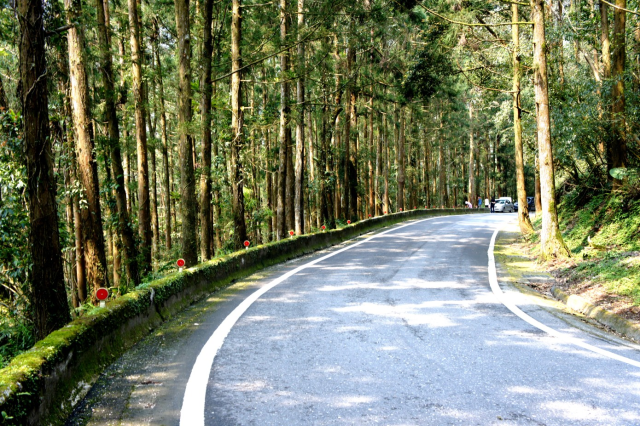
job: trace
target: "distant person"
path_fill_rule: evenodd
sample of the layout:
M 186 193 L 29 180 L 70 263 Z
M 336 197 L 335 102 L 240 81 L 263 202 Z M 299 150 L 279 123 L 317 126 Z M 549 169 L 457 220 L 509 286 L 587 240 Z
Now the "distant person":
M 478 197 L 478 208 L 479 210 L 482 206 L 482 198 L 480 197 Z
M 496 200 L 495 202 L 495 197 L 493 197 L 491 198 L 490 207 L 490 212 L 493 213 L 495 212 L 495 206 Z
M 487 197 L 484 202 L 485 206 L 485 208 L 489 208 L 490 206 L 490 201 Z

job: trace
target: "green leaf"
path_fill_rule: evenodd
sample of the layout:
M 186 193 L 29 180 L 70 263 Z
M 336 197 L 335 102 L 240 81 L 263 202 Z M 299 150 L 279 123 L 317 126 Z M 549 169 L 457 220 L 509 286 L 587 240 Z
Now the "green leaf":
M 628 170 L 625 168 L 614 168 L 609 171 L 610 175 L 615 179 L 622 180 L 626 177 L 628 176 Z

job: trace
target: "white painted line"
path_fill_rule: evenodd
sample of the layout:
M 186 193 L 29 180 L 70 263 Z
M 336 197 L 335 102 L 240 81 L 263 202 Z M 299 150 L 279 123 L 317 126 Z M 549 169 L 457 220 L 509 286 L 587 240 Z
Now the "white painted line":
M 547 333 L 564 341 L 606 357 L 640 368 L 640 362 L 633 360 L 597 347 L 586 343 L 578 339 L 551 328 L 541 323 L 525 313 L 508 299 L 507 295 L 503 293 L 498 284 L 494 253 L 495 241 L 500 228 L 498 226 L 493 233 L 488 251 L 489 265 L 489 279 L 491 288 L 494 293 L 502 304 L 506 306 L 510 311 L 531 325 Z
M 204 426 L 204 415 L 206 391 L 211 369 L 216 355 L 233 326 L 247 309 L 262 295 L 287 279 L 301 271 L 322 261 L 393 231 L 422 222 L 435 219 L 440 219 L 447 216 L 437 216 L 408 223 L 374 235 L 366 239 L 336 251 L 298 267 L 290 271 L 257 290 L 241 303 L 227 316 L 210 337 L 202 349 L 195 362 L 186 387 L 180 414 L 180 426 Z

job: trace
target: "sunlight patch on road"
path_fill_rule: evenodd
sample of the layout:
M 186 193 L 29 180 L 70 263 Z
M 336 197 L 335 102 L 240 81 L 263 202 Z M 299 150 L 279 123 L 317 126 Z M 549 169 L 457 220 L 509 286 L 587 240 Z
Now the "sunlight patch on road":
M 507 391 L 519 394 L 524 394 L 531 395 L 536 394 L 542 392 L 538 389 L 526 386 L 513 386 L 508 388 L 507 387 Z
M 371 303 L 367 302 L 354 306 L 333 309 L 334 311 L 344 313 L 354 313 L 354 312 L 391 318 L 403 319 L 410 326 L 425 325 L 432 328 L 449 327 L 458 325 L 445 315 L 438 313 L 420 313 L 416 311 L 424 308 L 423 304 L 415 305 L 398 305 L 394 306 L 385 304 Z
M 609 419 L 616 418 L 621 418 L 620 413 L 614 413 L 600 408 L 596 408 L 591 405 L 573 401 L 550 401 L 541 405 L 546 409 L 558 413 L 567 420 L 582 421 L 593 421 L 602 422 L 599 424 L 606 424 Z M 640 419 L 640 415 L 631 413 L 626 413 L 627 415 L 623 417 L 629 420 L 636 420 Z
M 339 401 L 332 404 L 332 406 L 345 408 L 355 406 L 353 405 L 365 404 L 374 402 L 377 398 L 367 396 L 357 395 L 352 396 L 341 396 Z
M 467 288 L 466 284 L 460 282 L 450 281 L 429 281 L 417 278 L 412 278 L 401 281 L 394 281 L 390 283 L 375 283 L 371 282 L 361 283 L 352 283 L 341 285 L 327 285 L 317 288 L 318 291 L 328 292 L 339 291 L 362 289 L 387 290 L 429 289 L 436 289 L 447 288 L 451 289 L 460 288 Z
M 271 320 L 275 318 L 273 316 L 255 315 L 248 315 L 250 316 L 245 316 L 243 319 L 243 323 L 253 323 Z

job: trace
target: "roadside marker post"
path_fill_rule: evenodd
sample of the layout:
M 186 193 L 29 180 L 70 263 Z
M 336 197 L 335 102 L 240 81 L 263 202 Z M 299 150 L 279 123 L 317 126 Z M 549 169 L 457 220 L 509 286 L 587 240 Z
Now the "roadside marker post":
M 179 272 L 182 272 L 182 270 L 185 265 L 185 260 L 181 258 L 179 259 L 178 259 L 176 263 L 179 269 Z
M 104 288 L 101 288 L 97 289 L 95 294 L 97 299 L 100 301 L 100 307 L 105 307 L 106 305 L 106 299 L 108 298 L 109 294 L 109 293 L 108 289 Z
M 291 231 L 289 231 L 290 237 L 291 239 L 294 235 L 294 231 L 292 229 Z
M 245 249 L 248 249 L 250 245 L 250 241 L 247 240 L 243 242 Z
M 324 232 L 326 228 L 325 225 L 322 225 L 321 230 L 322 228 L 322 232 Z
M 349 220 L 347 220 L 347 225 L 351 224 L 351 221 Z

